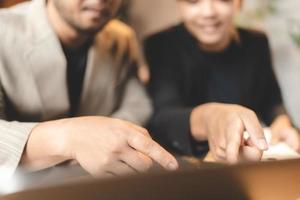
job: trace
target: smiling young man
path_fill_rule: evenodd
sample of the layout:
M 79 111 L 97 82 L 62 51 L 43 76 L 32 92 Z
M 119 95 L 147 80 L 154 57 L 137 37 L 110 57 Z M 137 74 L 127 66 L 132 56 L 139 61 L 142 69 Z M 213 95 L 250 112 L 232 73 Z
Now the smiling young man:
M 34 0 L 0 12 L 0 89 L 0 175 L 3 171 L 10 175 L 20 165 L 33 170 L 43 169 L 68 160 L 75 160 L 90 173 L 97 176 L 118 175 L 145 171 L 151 167 L 154 160 L 167 169 L 173 170 L 177 168 L 177 160 L 151 139 L 147 131 L 139 126 L 146 122 L 151 113 L 151 104 L 141 84 L 136 75 L 136 71 L 139 64 L 139 55 L 133 31 L 117 20 L 113 20 L 122 0 Z
M 240 160 L 240 152 L 245 150 L 249 159 L 259 160 L 262 151 L 268 148 L 262 132 L 258 117 L 266 124 L 270 125 L 275 138 L 287 142 L 294 150 L 299 150 L 299 135 L 284 109 L 280 91 L 272 67 L 269 45 L 266 37 L 263 33 L 237 28 L 234 24 L 234 17 L 240 8 L 242 2 L 238 0 L 177 0 L 178 8 L 183 23 L 152 36 L 145 41 L 145 53 L 150 66 L 151 75 L 150 86 L 150 92 L 154 100 L 155 114 L 149 126 L 160 142 L 170 149 L 180 154 L 187 154 L 203 156 L 207 151 L 206 140 L 216 161 L 235 163 Z M 250 135 L 250 139 L 246 142 L 243 137 L 246 130 Z

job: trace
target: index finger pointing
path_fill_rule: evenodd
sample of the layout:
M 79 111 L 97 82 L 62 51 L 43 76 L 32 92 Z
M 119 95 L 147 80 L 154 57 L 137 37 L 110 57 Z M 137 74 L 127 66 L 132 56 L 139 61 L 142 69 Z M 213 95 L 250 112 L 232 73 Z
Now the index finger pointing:
M 131 133 L 128 139 L 128 143 L 131 147 L 144 154 L 148 156 L 159 164 L 163 167 L 168 170 L 175 170 L 178 168 L 178 164 L 175 158 L 158 144 L 150 138 L 145 136 L 145 135 L 138 133 Z
M 265 136 L 264 135 L 263 130 L 259 122 L 259 121 L 254 112 L 250 111 L 252 112 L 246 113 L 240 113 L 240 115 L 244 123 L 245 128 L 248 133 L 249 133 L 250 139 L 257 148 L 261 150 L 267 150 L 268 148 L 268 147 Z

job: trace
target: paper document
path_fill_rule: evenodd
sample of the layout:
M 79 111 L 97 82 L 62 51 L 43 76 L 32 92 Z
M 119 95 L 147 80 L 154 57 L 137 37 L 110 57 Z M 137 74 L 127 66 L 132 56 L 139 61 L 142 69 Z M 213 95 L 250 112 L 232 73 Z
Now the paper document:
M 265 136 L 269 145 L 269 149 L 263 153 L 263 155 L 262 160 L 265 161 L 274 160 L 278 160 L 295 159 L 300 158 L 300 154 L 295 151 L 285 143 L 283 142 L 277 143 L 279 144 L 271 144 L 272 136 L 271 130 L 269 128 L 265 128 L 264 131 Z M 249 135 L 246 131 L 244 135 L 244 136 L 246 140 L 249 136 Z
M 266 128 L 264 130 L 265 136 L 269 145 L 269 149 L 268 150 L 264 152 L 262 160 L 280 160 L 291 159 L 295 159 L 300 158 L 300 154 L 298 153 L 286 144 L 287 143 L 281 142 L 280 143 L 273 145 L 271 144 L 272 136 L 270 129 Z

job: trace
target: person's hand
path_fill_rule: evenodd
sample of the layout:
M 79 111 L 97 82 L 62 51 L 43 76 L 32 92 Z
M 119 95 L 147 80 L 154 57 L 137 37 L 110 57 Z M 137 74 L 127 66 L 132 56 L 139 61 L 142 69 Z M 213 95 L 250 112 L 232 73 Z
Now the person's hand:
M 211 153 L 215 161 L 222 162 L 227 162 L 234 164 L 240 161 L 258 161 L 261 159 L 263 151 L 269 149 L 263 133 L 263 130 L 255 113 L 249 109 L 236 105 L 213 103 L 205 104 L 198 107 L 193 110 L 191 116 L 191 131 L 194 138 L 199 141 L 208 140 Z M 249 135 L 249 139 L 245 140 L 243 135 L 246 130 Z
M 291 127 L 291 128 L 284 129 L 279 131 L 272 131 L 272 144 L 276 144 L 280 142 L 284 142 L 285 143 L 289 146 L 294 150 L 298 152 L 300 152 L 300 138 L 298 130 L 294 129 L 296 128 Z
M 102 117 L 82 117 L 48 122 L 42 123 L 35 128 L 29 141 L 27 147 L 27 160 L 35 160 L 35 164 L 46 163 L 48 158 L 48 165 L 50 164 L 49 159 L 57 158 L 55 162 L 69 160 L 76 160 L 86 171 L 95 176 L 102 176 L 121 175 L 133 173 L 146 172 L 153 164 L 153 160 L 168 170 L 174 170 L 178 168 L 178 164 L 174 157 L 152 140 L 148 133 L 145 129 L 128 122 L 120 120 Z M 40 153 L 44 151 L 42 146 L 37 146 L 41 139 L 46 149 L 48 146 L 47 152 Z M 50 136 L 41 136 L 43 133 Z M 53 165 L 55 160 L 51 160 Z M 46 143 L 52 143 L 52 145 Z
M 147 171 L 153 164 L 152 160 L 154 160 L 166 169 L 173 170 L 177 168 L 177 162 L 173 157 L 155 142 L 150 138 L 148 131 L 131 123 L 113 119 L 103 118 L 77 118 L 72 123 L 74 133 L 71 136 L 70 150 L 72 157 L 78 161 L 82 167 L 92 174 L 96 175 L 99 174 L 107 173 L 115 175 Z
M 257 149 L 250 146 L 243 146 L 240 150 L 238 160 L 241 162 L 245 162 L 258 161 L 262 156 L 262 155 L 261 151 L 257 150 Z M 206 162 L 226 162 L 223 160 L 218 159 L 216 156 L 213 156 L 211 151 L 210 150 L 204 158 L 203 161 Z
M 287 144 L 293 149 L 298 152 L 300 152 L 300 135 L 297 129 L 295 129 L 292 125 L 288 116 L 286 115 L 280 115 L 282 116 L 278 116 L 274 121 L 271 126 L 272 138 L 272 144 L 277 144 L 275 143 L 283 142 Z

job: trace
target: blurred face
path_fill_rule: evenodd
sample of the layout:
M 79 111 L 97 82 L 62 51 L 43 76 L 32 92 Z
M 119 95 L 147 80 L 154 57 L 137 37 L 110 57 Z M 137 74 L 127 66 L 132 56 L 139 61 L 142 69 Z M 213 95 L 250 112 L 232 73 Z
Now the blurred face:
M 188 30 L 200 43 L 200 44 L 209 48 L 217 47 L 230 41 L 233 24 L 233 20 L 238 6 L 239 0 L 177 0 L 178 4 L 179 11 L 182 19 L 185 25 Z
M 121 0 L 48 0 L 53 2 L 54 6 L 63 20 L 72 27 L 78 31 L 85 33 L 89 33 L 93 34 L 98 32 L 109 20 L 115 16 L 121 3 Z

